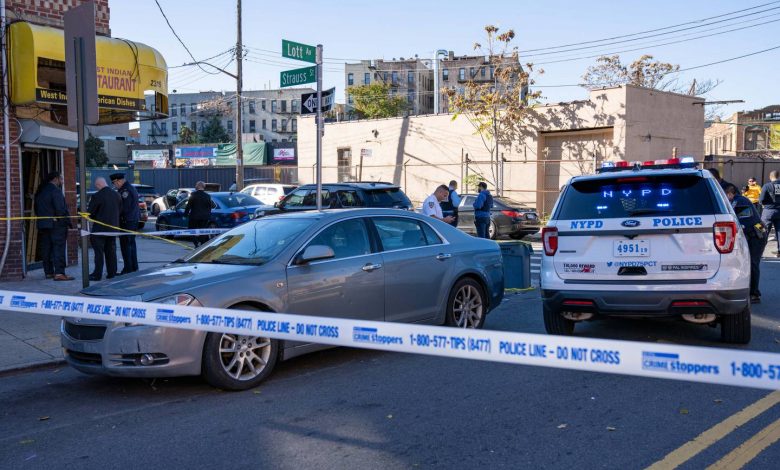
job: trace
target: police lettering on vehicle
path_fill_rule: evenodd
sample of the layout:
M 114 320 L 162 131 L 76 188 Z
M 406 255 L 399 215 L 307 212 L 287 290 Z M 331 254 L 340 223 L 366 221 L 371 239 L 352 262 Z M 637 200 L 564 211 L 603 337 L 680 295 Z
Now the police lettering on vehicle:
M 653 218 L 653 227 L 657 227 L 661 226 L 666 227 L 699 226 L 703 225 L 702 217 L 667 217 L 665 218 Z
M 604 224 L 602 220 L 590 220 L 578 221 L 574 220 L 576 221 L 571 221 L 570 228 L 573 229 L 594 229 L 592 228 L 598 229 L 602 228 Z

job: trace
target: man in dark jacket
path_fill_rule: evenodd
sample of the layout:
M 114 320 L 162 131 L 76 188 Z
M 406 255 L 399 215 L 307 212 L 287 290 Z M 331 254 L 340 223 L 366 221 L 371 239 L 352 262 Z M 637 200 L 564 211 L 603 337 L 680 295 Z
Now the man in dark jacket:
M 88 210 L 91 218 L 100 223 L 93 223 L 91 232 L 114 232 L 114 227 L 119 226 L 119 218 L 121 202 L 121 198 L 117 192 L 108 186 L 105 178 L 98 177 L 94 184 L 98 192 L 93 195 L 89 201 Z M 90 281 L 98 281 L 102 279 L 104 259 L 108 278 L 113 278 L 117 272 L 116 242 L 114 236 L 90 235 L 90 240 L 94 253 L 95 268 L 89 276 Z
M 119 227 L 126 230 L 137 231 L 140 220 L 140 210 L 138 204 L 139 197 L 137 191 L 130 183 L 126 181 L 124 173 L 115 173 L 110 175 L 110 179 L 117 190 L 121 198 L 121 207 L 119 221 Z M 137 252 L 135 235 L 125 235 L 120 237 L 120 247 L 123 259 L 123 268 L 120 274 L 127 274 L 138 270 Z
M 489 228 L 491 221 L 491 210 L 493 206 L 493 198 L 489 191 L 485 182 L 480 182 L 478 185 L 479 192 L 478 196 L 473 204 L 475 225 L 478 238 L 490 238 L 489 232 Z
M 62 175 L 58 172 L 52 172 L 46 175 L 46 180 L 39 188 L 35 196 L 34 207 L 35 215 L 42 218 L 37 220 L 36 225 L 38 229 L 40 252 L 46 278 L 58 281 L 69 281 L 75 279 L 65 273 L 66 255 L 66 243 L 68 230 L 72 226 L 62 189 Z
M 731 184 L 725 188 L 726 194 L 732 205 L 745 235 L 748 243 L 751 264 L 750 265 L 750 293 L 751 303 L 760 303 L 761 293 L 759 288 L 760 274 L 760 264 L 767 241 L 768 233 L 753 203 L 745 197 L 740 195 L 736 186 Z
M 192 192 L 188 198 L 188 202 L 184 211 L 184 216 L 188 218 L 188 229 L 199 229 L 208 227 L 210 219 L 210 215 L 212 207 L 212 203 L 210 195 L 205 192 L 205 183 L 199 180 L 195 185 L 196 191 Z M 208 240 L 208 236 L 201 235 L 193 237 L 194 246 L 197 247 Z
M 763 207 L 761 215 L 762 222 L 770 232 L 774 226 L 777 240 L 778 251 L 775 253 L 777 257 L 780 257 L 780 232 L 777 231 L 780 226 L 780 172 L 776 170 L 772 170 L 769 175 L 770 182 L 765 184 L 762 188 L 759 197 L 759 202 Z

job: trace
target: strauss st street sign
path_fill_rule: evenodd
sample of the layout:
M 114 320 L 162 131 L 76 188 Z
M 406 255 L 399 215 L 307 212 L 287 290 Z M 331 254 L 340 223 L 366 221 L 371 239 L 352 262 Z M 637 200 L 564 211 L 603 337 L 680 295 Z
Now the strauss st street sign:
M 283 71 L 280 74 L 280 87 L 286 87 L 295 86 L 315 82 L 316 80 L 316 66 L 311 66 L 298 69 Z

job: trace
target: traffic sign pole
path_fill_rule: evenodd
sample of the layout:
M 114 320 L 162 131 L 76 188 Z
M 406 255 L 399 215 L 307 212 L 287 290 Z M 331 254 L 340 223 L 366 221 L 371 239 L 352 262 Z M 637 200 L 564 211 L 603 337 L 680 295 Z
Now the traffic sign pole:
M 323 46 L 318 44 L 316 50 L 317 99 L 316 130 L 317 133 L 316 138 L 316 191 L 317 211 L 322 210 L 322 133 L 323 128 L 322 115 L 322 75 L 323 53 Z

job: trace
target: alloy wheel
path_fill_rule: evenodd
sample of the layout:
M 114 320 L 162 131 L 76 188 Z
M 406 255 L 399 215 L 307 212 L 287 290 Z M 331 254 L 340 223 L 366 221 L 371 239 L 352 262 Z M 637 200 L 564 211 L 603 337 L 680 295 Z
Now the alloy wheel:
M 453 303 L 453 315 L 456 327 L 477 329 L 481 321 L 484 310 L 481 294 L 475 286 L 467 284 L 462 286 L 456 293 Z
M 268 338 L 228 334 L 223 334 L 220 339 L 219 346 L 220 362 L 224 370 L 231 378 L 241 381 L 251 380 L 261 374 L 268 364 L 271 353 L 271 340 Z

